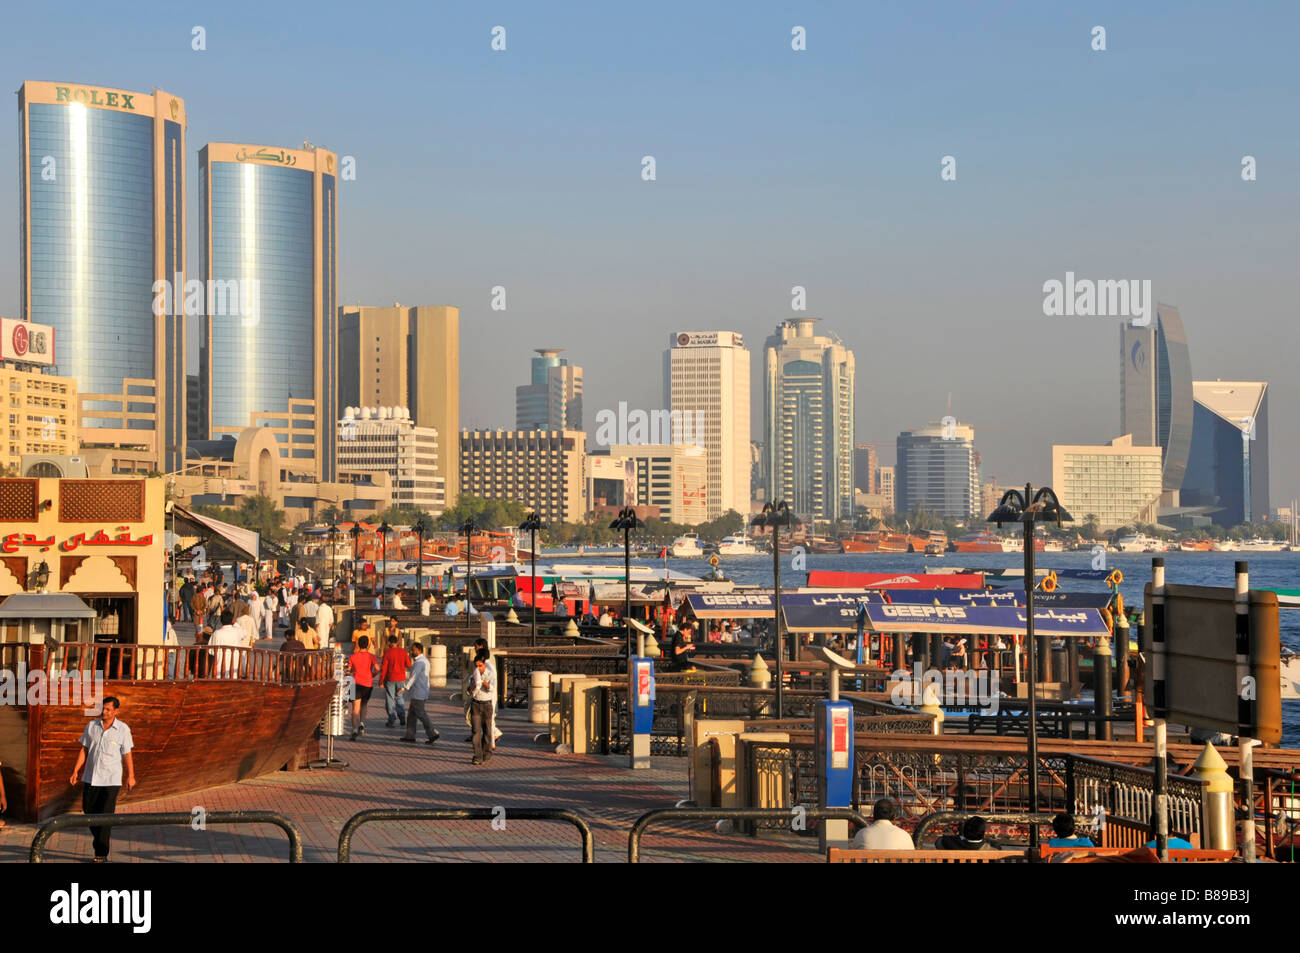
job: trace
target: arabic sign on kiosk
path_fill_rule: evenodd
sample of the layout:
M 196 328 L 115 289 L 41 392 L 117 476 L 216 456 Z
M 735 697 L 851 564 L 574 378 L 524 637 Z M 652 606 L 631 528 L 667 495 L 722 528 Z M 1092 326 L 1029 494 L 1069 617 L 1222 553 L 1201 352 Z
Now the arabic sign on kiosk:
M 866 610 L 869 629 L 882 632 L 928 632 L 944 634 L 1001 635 L 1020 636 L 1025 633 L 1026 609 L 1011 607 L 896 605 L 867 605 Z M 1035 635 L 1046 637 L 1098 637 L 1108 635 L 1108 630 L 1098 610 L 1090 608 L 1068 609 L 1045 608 L 1034 610 Z

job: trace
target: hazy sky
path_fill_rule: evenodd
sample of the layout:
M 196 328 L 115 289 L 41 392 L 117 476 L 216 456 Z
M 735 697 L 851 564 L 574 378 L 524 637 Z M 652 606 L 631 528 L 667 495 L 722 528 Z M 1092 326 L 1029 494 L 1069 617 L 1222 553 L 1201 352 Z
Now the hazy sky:
M 209 140 L 299 145 L 304 138 L 356 159 L 357 179 L 340 183 L 339 301 L 351 304 L 454 304 L 462 310 L 462 425 L 514 426 L 514 385 L 526 382 L 533 347 L 558 346 L 585 369 L 587 428 L 603 407 L 661 407 L 661 352 L 672 329 L 739 330 L 753 352 L 756 430 L 763 340 L 790 311 L 791 286 L 805 286 L 809 310 L 857 352 L 857 438 L 882 444 L 882 460 L 892 462 L 897 431 L 943 416 L 950 392 L 954 416 L 974 426 L 986 476 L 1008 483 L 1049 479 L 1051 443 L 1105 442 L 1119 427 L 1119 318 L 1043 316 L 1043 282 L 1066 276 L 1151 279 L 1156 298 L 1181 309 L 1195 377 L 1270 381 L 1272 503 L 1300 494 L 1300 455 L 1295 426 L 1296 269 L 1299 157 L 1295 44 L 1300 10 L 1294 3 L 1040 3 L 448 4 L 314 3 L 220 3 L 6 5 L 0 59 L 12 90 L 28 79 L 166 90 L 187 100 L 191 201 L 196 194 L 197 151 Z M 0 188 L 0 313 L 17 315 L 17 190 Z M 17 125 L 14 111 L 0 143 L 0 183 L 17 183 Z M 1256 157 L 1258 181 L 1242 181 L 1242 156 Z M 507 311 L 490 309 L 492 286 L 506 287 Z M 956 180 L 940 180 L 941 157 L 956 158 Z M 506 51 L 491 50 L 494 26 L 506 27 Z M 806 51 L 791 50 L 794 26 L 806 28 Z M 655 157 L 657 180 L 642 181 L 644 155 Z M 205 28 L 207 50 L 192 50 L 192 27 Z M 197 270 L 196 215 L 191 213 L 191 271 Z M 1106 51 L 1092 51 L 1095 25 L 1106 28 Z

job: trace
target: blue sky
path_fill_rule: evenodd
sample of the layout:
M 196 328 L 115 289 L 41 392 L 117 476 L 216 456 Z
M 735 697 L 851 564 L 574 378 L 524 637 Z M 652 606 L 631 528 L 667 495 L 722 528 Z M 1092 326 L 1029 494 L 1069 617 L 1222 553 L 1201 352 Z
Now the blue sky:
M 1299 150 L 1296 143 L 1295 4 L 948 3 L 540 4 L 223 3 L 17 6 L 5 9 L 0 54 L 12 90 L 29 78 L 169 91 L 187 100 L 192 174 L 205 141 L 233 140 L 298 145 L 304 138 L 356 159 L 357 180 L 340 184 L 340 302 L 459 305 L 462 316 L 462 424 L 509 427 L 532 347 L 559 346 L 585 369 L 589 428 L 600 408 L 661 406 L 660 357 L 669 330 L 721 327 L 745 334 L 758 384 L 763 340 L 790 312 L 790 287 L 807 287 L 808 310 L 857 352 L 857 437 L 879 443 L 890 461 L 896 432 L 951 412 L 975 427 L 986 475 L 1010 484 L 1050 477 L 1050 444 L 1107 441 L 1118 428 L 1118 318 L 1044 317 L 1042 283 L 1072 270 L 1082 277 L 1151 279 L 1156 297 L 1181 308 L 1196 378 L 1270 380 L 1273 503 L 1300 494 L 1294 374 Z M 0 314 L 18 313 L 16 189 L 0 189 Z M 0 182 L 16 183 L 17 123 L 12 118 L 0 154 Z M 1256 156 L 1258 181 L 1241 181 L 1241 156 Z M 508 310 L 489 309 L 492 286 L 506 286 Z M 957 158 L 957 180 L 940 181 L 940 158 Z M 656 157 L 657 181 L 641 181 L 641 156 Z M 506 27 L 506 51 L 490 49 L 493 26 Z M 1093 26 L 1105 26 L 1107 51 L 1091 50 Z M 806 27 L 807 50 L 791 50 L 793 26 Z M 191 50 L 193 26 L 205 27 L 207 50 Z

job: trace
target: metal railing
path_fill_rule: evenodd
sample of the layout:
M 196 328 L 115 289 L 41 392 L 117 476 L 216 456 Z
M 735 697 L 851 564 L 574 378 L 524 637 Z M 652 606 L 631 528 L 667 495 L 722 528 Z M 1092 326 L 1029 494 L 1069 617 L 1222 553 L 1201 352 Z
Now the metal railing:
M 36 648 L 47 651 L 42 667 L 52 676 L 101 675 L 104 679 L 142 681 L 176 681 L 200 678 L 237 679 L 272 684 L 298 684 L 333 680 L 333 650 L 317 650 L 298 652 L 223 646 L 118 645 L 80 642 L 63 642 L 34 647 L 29 657 L 37 655 Z
M 40 826 L 31 843 L 29 857 L 30 863 L 43 863 L 46 845 L 53 835 L 68 828 L 168 826 L 192 826 L 197 818 L 189 812 L 160 812 L 155 813 L 101 814 L 67 814 L 52 818 Z M 280 813 L 268 811 L 213 811 L 203 815 L 204 829 L 208 825 L 271 824 L 280 827 L 287 835 L 289 847 L 289 863 L 302 863 L 302 841 L 300 831 L 292 820 Z
M 721 820 L 765 822 L 769 827 L 776 821 L 781 828 L 792 824 L 796 821 L 849 820 L 862 829 L 869 823 L 859 812 L 850 808 L 831 808 L 805 807 L 801 805 L 793 809 L 721 808 L 666 808 L 653 810 L 640 816 L 634 824 L 628 836 L 628 863 L 640 863 L 640 842 L 645 831 L 651 824 L 672 820 Z
M 1067 808 L 1077 814 L 1091 814 L 1098 805 L 1105 809 L 1109 817 L 1132 822 L 1145 828 L 1154 810 L 1154 773 L 1152 769 L 1078 756 L 1066 756 L 1066 792 Z M 1169 830 L 1199 835 L 1201 827 L 1201 800 L 1202 784 L 1198 779 L 1170 773 L 1167 777 Z
M 486 820 L 490 821 L 527 820 L 551 820 L 568 822 L 579 831 L 581 839 L 581 863 L 594 863 L 593 837 L 588 823 L 576 813 L 564 809 L 503 807 L 499 809 L 480 808 L 466 809 L 373 809 L 359 812 L 348 819 L 339 835 L 337 857 L 338 863 L 350 863 L 352 837 L 362 825 L 381 822 Z

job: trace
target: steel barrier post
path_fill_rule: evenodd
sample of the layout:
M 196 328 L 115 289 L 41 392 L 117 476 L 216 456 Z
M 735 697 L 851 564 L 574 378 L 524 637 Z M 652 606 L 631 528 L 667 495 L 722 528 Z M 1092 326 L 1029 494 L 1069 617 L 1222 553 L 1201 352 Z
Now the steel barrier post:
M 65 814 L 46 821 L 38 830 L 30 846 L 29 861 L 33 863 L 44 863 L 44 851 L 47 843 L 55 833 L 67 828 L 168 826 L 190 826 L 195 819 L 193 814 L 186 812 L 158 812 L 152 813 L 102 814 Z M 204 824 L 272 824 L 281 828 L 287 835 L 290 850 L 289 863 L 302 863 L 302 845 L 300 832 L 291 819 L 277 812 L 263 811 L 215 811 L 204 814 Z

